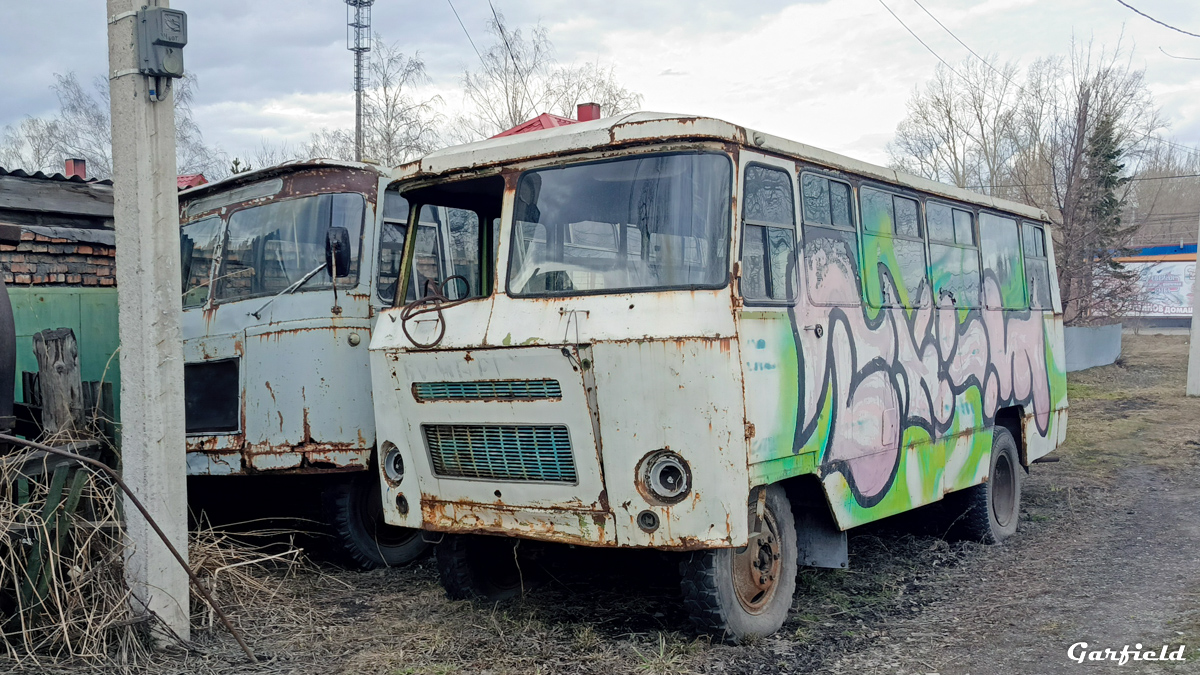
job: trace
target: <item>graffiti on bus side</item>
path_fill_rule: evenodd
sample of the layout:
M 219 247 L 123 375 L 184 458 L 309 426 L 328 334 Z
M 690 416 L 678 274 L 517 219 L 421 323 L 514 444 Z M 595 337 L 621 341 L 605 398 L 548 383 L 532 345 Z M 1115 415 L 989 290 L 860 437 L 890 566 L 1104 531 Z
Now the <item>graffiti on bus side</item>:
M 937 499 L 942 491 L 976 483 L 987 473 L 980 465 L 990 447 L 990 434 L 969 433 L 992 424 L 998 409 L 1019 404 L 1031 416 L 1041 437 L 1049 436 L 1052 413 L 1061 394 L 1057 391 L 1061 365 L 1054 362 L 1042 311 L 957 310 L 945 299 L 940 311 L 932 307 L 930 287 L 924 284 L 913 308 L 885 309 L 849 306 L 811 309 L 810 319 L 823 319 L 825 338 L 815 342 L 810 337 L 800 356 L 805 383 L 800 394 L 803 419 L 796 430 L 795 452 L 816 451 L 827 487 L 840 475 L 853 502 L 847 508 L 891 510 L 889 502 L 899 510 Z M 982 291 L 988 306 L 998 306 L 1002 288 L 991 275 L 985 274 Z M 855 285 L 859 280 L 851 277 L 829 281 Z M 942 454 L 927 452 L 934 445 Z

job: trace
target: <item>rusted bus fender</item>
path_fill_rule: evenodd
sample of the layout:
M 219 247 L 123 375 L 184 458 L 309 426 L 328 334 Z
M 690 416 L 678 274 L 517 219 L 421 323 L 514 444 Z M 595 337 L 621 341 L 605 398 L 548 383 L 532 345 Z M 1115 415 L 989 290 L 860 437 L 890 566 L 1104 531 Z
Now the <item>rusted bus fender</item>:
M 338 444 L 313 444 L 297 448 L 283 449 L 268 448 L 263 450 L 244 453 L 240 450 L 207 450 L 202 448 L 213 445 L 217 437 L 209 437 L 202 439 L 189 439 L 187 458 L 187 471 L 189 475 L 233 475 L 263 473 L 267 472 L 294 474 L 362 471 L 368 469 L 373 450 Z

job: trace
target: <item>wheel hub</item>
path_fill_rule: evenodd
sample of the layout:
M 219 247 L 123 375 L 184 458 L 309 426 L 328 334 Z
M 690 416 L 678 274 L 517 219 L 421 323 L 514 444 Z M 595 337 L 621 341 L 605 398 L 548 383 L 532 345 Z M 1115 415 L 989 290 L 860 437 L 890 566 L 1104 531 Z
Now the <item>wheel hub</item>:
M 732 561 L 734 588 L 739 602 L 748 613 L 759 614 L 768 606 L 775 593 L 780 577 L 782 564 L 781 559 L 780 544 L 773 515 L 768 511 L 764 516 L 762 525 L 758 534 L 752 536 L 746 547 L 735 550 Z

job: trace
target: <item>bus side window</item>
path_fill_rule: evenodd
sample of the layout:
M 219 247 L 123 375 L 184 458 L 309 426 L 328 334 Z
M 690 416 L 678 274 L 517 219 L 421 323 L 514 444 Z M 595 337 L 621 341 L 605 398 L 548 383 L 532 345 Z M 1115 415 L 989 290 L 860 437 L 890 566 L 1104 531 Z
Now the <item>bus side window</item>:
M 978 308 L 980 304 L 980 275 L 978 251 L 975 245 L 974 226 L 974 216 L 971 212 L 951 207 L 945 204 L 929 201 L 926 205 L 926 215 L 931 263 L 933 291 L 936 304 L 940 305 L 947 300 L 956 308 Z
M 1022 253 L 1016 220 L 987 213 L 979 213 L 981 249 L 984 269 L 984 295 L 985 307 L 992 309 L 1022 309 L 1026 307 L 1026 287 L 1022 261 Z M 989 289 L 987 282 L 990 278 L 995 290 Z
M 849 184 L 814 174 L 804 173 L 802 179 L 804 274 L 810 302 L 823 305 L 860 305 L 858 246 Z
M 1025 269 L 1028 285 L 1029 303 L 1030 309 L 1052 309 L 1052 303 L 1050 290 L 1049 267 L 1046 250 L 1044 229 L 1040 225 L 1030 222 L 1024 222 L 1022 227 Z
M 795 210 L 792 180 L 787 171 L 752 164 L 746 168 L 743 201 L 743 243 L 742 250 L 743 270 L 740 288 L 743 296 L 749 300 L 791 300 L 795 298 Z
M 927 269 L 917 200 L 865 187 L 860 190 L 860 206 L 863 220 L 862 235 L 864 263 L 863 267 L 865 299 L 870 307 L 894 307 L 913 308 L 927 305 Z
M 383 211 L 383 223 L 380 234 L 377 279 L 377 292 L 379 299 L 390 305 L 394 299 L 402 263 L 409 211 L 409 202 L 393 190 L 385 191 Z

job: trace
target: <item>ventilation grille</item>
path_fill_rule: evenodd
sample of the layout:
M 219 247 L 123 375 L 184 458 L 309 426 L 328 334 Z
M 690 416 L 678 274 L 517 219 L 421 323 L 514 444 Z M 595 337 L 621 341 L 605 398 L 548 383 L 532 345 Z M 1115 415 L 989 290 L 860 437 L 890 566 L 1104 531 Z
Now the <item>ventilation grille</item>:
M 437 476 L 479 479 L 573 483 L 577 481 L 576 469 L 571 449 L 567 427 L 561 426 L 482 425 L 422 425 L 431 456 L 434 472 Z
M 417 382 L 413 384 L 413 396 L 419 402 L 434 401 L 481 401 L 540 400 L 561 399 L 561 387 L 557 380 L 543 380 L 505 380 L 442 382 Z

